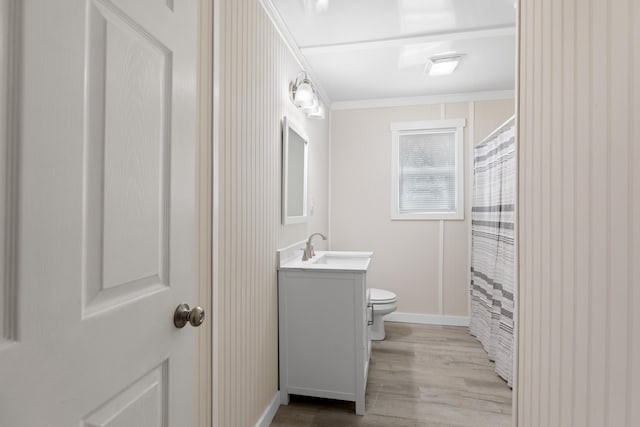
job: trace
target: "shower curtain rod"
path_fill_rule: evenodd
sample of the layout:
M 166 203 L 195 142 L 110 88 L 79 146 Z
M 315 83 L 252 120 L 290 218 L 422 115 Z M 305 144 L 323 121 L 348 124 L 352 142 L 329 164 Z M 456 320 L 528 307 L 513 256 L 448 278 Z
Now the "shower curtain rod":
M 478 144 L 475 146 L 478 147 L 480 146 L 501 132 L 505 130 L 505 129 L 511 122 L 515 121 L 515 114 L 514 114 L 502 124 L 498 127 L 486 137 Z

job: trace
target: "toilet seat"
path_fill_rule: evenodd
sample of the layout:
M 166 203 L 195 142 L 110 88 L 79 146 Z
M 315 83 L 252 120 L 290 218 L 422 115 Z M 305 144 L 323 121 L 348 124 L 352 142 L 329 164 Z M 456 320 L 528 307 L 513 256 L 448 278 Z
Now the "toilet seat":
M 370 294 L 369 293 L 370 298 L 370 302 L 373 304 L 386 304 L 395 303 L 397 300 L 397 296 L 395 293 L 385 290 L 374 288 L 369 288 Z

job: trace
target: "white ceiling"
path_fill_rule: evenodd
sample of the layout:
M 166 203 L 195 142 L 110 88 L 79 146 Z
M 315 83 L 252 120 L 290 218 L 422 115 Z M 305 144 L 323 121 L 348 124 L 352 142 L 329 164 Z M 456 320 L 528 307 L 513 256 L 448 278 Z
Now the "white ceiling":
M 511 90 L 515 88 L 515 26 L 516 12 L 513 0 L 266 0 L 277 14 L 275 21 L 286 28 L 281 29 L 302 55 L 302 60 L 316 83 L 332 102 L 425 96 Z M 427 76 L 423 71 L 427 58 L 446 52 L 454 52 L 465 55 L 457 70 L 450 76 Z

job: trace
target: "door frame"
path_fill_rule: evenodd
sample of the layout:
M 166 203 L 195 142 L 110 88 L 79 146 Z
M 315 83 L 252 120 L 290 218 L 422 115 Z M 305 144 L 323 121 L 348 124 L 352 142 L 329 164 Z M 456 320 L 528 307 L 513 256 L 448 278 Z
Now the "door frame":
M 194 366 L 196 380 L 194 385 L 196 398 L 194 405 L 196 425 L 200 427 L 211 427 L 214 413 L 212 355 L 213 355 L 212 336 L 215 315 L 212 296 L 213 284 L 213 220 L 214 158 L 213 147 L 214 109 L 213 73 L 214 55 L 214 7 L 211 0 L 199 0 L 197 84 L 197 170 L 197 225 L 198 230 L 197 245 L 198 290 L 197 304 L 204 306 L 207 318 L 198 331 L 196 359 Z
M 520 131 L 520 107 L 520 63 L 521 51 L 520 47 L 521 29 L 521 10 L 522 0 L 515 0 L 516 14 L 515 55 L 515 85 L 514 108 L 515 122 L 514 122 L 516 138 L 515 150 L 516 160 L 516 169 L 514 190 L 515 200 L 515 217 L 514 234 L 515 256 L 514 295 L 514 310 L 513 319 L 514 323 L 513 350 L 512 361 L 513 365 L 512 394 L 512 427 L 518 427 L 518 401 L 519 379 L 519 351 L 520 329 L 520 293 L 519 291 L 520 281 L 520 205 L 519 201 L 520 195 L 520 191 L 519 187 L 520 183 L 520 148 L 521 144 Z
M 216 341 L 217 310 L 216 285 L 215 278 L 217 249 L 217 240 L 215 232 L 218 218 L 216 214 L 218 208 L 216 167 L 218 140 L 217 130 L 219 105 L 218 95 L 219 77 L 219 28 L 218 21 L 220 0 L 199 0 L 197 103 L 197 144 L 198 162 L 197 166 L 198 262 L 198 304 L 203 304 L 208 318 L 199 329 L 196 354 L 197 359 L 194 365 L 196 377 L 196 401 L 194 406 L 196 425 L 200 427 L 214 427 L 214 413 L 218 413 L 218 390 L 213 384 L 219 372 L 214 368 Z M 516 269 L 514 293 L 514 320 L 512 414 L 512 426 L 518 427 L 518 379 L 520 324 L 519 277 L 519 247 L 520 243 L 518 221 L 516 221 L 515 237 L 516 253 Z M 522 0 L 516 0 L 516 31 L 515 92 L 514 103 L 516 135 L 517 135 L 516 154 L 518 160 L 515 191 L 516 201 L 516 218 L 519 219 L 519 146 L 520 142 L 519 121 L 519 103 L 520 66 L 521 10 Z

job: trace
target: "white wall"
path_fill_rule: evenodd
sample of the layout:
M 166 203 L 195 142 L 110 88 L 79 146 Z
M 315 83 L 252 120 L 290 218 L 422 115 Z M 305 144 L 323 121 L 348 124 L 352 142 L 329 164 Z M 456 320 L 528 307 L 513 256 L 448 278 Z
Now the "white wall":
M 640 34 L 640 4 L 634 0 L 585 1 L 569 0 L 521 0 L 520 127 L 520 216 L 520 311 L 518 425 L 522 427 L 557 426 L 589 426 L 632 427 L 640 422 Z
M 471 148 L 474 141 L 479 141 L 514 113 L 514 100 L 499 100 L 462 103 L 333 111 L 331 119 L 331 185 L 330 240 L 332 250 L 373 250 L 374 256 L 368 276 L 368 286 L 392 290 L 398 295 L 398 312 L 426 315 L 468 316 L 468 304 L 470 209 L 471 169 L 472 165 Z M 391 122 L 462 118 L 466 120 L 465 135 L 465 221 L 390 221 L 391 173 L 391 134 L 389 128 Z
M 215 183 L 219 196 L 214 212 L 216 225 L 215 230 L 214 312 L 212 316 L 214 340 L 214 426 L 253 426 L 270 403 L 278 387 L 278 349 L 276 249 L 306 238 L 310 232 L 328 232 L 328 155 L 329 121 L 309 121 L 293 107 L 288 97 L 288 85 L 301 70 L 257 0 L 220 0 L 218 17 L 219 27 L 219 127 L 216 131 L 218 179 Z M 288 115 L 304 128 L 309 137 L 309 193 L 315 203 L 314 213 L 308 224 L 282 226 L 281 220 L 281 121 L 284 115 Z

